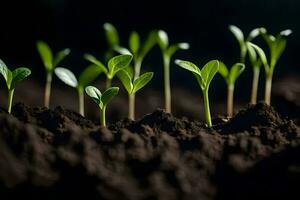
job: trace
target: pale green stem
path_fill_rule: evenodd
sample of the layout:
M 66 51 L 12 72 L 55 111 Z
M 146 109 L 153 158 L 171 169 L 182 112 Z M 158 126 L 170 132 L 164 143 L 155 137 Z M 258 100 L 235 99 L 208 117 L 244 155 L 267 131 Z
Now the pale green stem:
M 165 99 L 165 109 L 167 113 L 171 113 L 171 96 L 170 79 L 170 60 L 169 56 L 165 55 L 164 56 L 163 58 L 164 62 L 164 83 L 165 91 L 164 89 Z
M 11 113 L 12 103 L 13 103 L 14 89 L 10 89 L 8 92 L 8 113 Z
M 233 106 L 234 102 L 233 104 L 234 96 L 234 86 L 233 84 L 229 84 L 228 87 L 227 105 L 227 114 L 230 119 L 233 115 Z
M 84 115 L 84 94 L 83 89 L 78 89 L 79 104 L 79 112 L 83 117 Z
M 271 73 L 267 74 L 266 78 L 265 89 L 265 103 L 268 105 L 270 105 L 271 101 L 271 96 L 272 80 L 273 72 L 269 72 Z
M 106 89 L 110 88 L 111 86 L 112 79 L 111 78 L 107 78 L 106 81 Z
M 142 60 L 140 59 L 136 59 L 134 65 L 134 80 L 136 80 L 140 75 Z
M 255 105 L 257 102 L 257 95 L 258 87 L 259 79 L 260 69 L 258 68 L 254 68 L 253 75 L 252 88 L 251 95 L 251 99 L 250 103 Z
M 244 64 L 245 64 L 245 62 L 247 51 L 247 47 L 245 46 L 243 47 L 241 47 L 240 62 Z
M 50 104 L 51 89 L 52 77 L 52 72 L 47 72 L 46 79 L 45 91 L 44 98 L 44 106 L 48 108 L 49 108 Z
M 102 110 L 101 108 L 100 111 L 100 122 L 101 126 L 105 127 L 106 125 L 106 118 L 105 114 L 106 110 L 106 106 L 103 106 Z
M 132 120 L 136 119 L 135 118 L 135 94 L 129 94 L 128 97 L 128 118 Z
M 204 89 L 206 90 L 203 90 L 204 103 L 205 113 L 205 117 L 208 128 L 211 128 L 212 126 L 211 116 L 210 112 L 209 99 L 208 93 L 208 89 Z

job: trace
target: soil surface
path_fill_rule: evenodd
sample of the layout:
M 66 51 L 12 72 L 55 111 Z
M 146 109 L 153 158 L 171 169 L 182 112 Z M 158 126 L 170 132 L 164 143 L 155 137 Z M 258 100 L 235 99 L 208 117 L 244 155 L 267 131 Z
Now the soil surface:
M 125 119 L 104 128 L 72 111 L 59 107 L 52 110 L 44 108 L 32 108 L 20 103 L 14 106 L 10 115 L 4 111 L 0 111 L 0 198 L 4 200 L 25 198 L 32 199 L 42 199 L 46 200 L 80 198 L 91 199 L 154 200 L 191 199 L 195 200 L 230 199 L 293 199 L 300 198 L 299 184 L 300 180 L 300 129 L 293 121 L 281 116 L 272 108 L 262 103 L 251 105 L 237 113 L 235 117 L 230 120 L 219 118 L 214 120 L 214 127 L 208 130 L 204 124 L 184 118 L 178 118 L 166 113 L 162 110 L 158 110 L 136 121 Z

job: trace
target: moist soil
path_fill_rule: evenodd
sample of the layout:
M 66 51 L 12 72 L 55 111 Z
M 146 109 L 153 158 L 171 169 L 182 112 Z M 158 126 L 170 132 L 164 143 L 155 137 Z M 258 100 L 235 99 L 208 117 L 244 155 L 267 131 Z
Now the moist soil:
M 18 103 L 12 108 L 12 115 L 7 114 L 4 110 L 0 111 L 0 199 L 18 199 L 22 198 L 47 200 L 79 198 L 90 199 L 152 200 L 193 199 L 205 200 L 218 199 L 300 199 L 299 185 L 300 181 L 300 129 L 293 121 L 279 115 L 273 108 L 261 103 L 251 105 L 237 113 L 235 117 L 229 120 L 221 117 L 213 120 L 215 125 L 212 129 L 206 128 L 204 124 L 184 118 L 177 118 L 161 110 L 157 110 L 136 121 L 126 119 L 109 125 L 106 129 L 72 111 L 59 107 L 52 110 L 38 107 L 34 108 Z

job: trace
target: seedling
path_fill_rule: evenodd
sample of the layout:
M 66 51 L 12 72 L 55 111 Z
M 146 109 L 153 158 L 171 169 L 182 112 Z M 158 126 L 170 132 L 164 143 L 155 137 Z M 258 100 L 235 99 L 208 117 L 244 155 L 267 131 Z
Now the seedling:
M 94 65 L 90 65 L 81 73 L 78 79 L 77 81 L 77 79 L 73 73 L 69 70 L 68 69 L 59 67 L 55 69 L 55 73 L 59 79 L 65 83 L 66 84 L 72 87 L 77 89 L 79 100 L 79 112 L 83 117 L 84 115 L 84 88 L 92 82 L 100 75 L 102 71 L 98 66 Z
M 220 62 L 219 68 L 219 72 L 225 80 L 227 84 L 227 88 L 228 92 L 227 97 L 227 114 L 229 118 L 231 118 L 233 114 L 233 109 L 234 89 L 236 80 L 244 70 L 245 69 L 245 65 L 241 63 L 237 63 L 232 66 L 230 70 L 229 70 L 223 62 Z
M 2 60 L 0 58 L 0 72 L 1 74 L 4 78 L 5 79 L 8 91 L 8 113 L 11 113 L 11 111 L 13 100 L 14 92 L 16 85 L 22 81 L 31 74 L 31 70 L 27 68 L 21 67 L 22 68 L 18 68 L 12 71 L 8 69 L 8 68 Z
M 108 45 L 108 49 L 106 53 L 105 54 L 105 61 L 107 61 L 115 55 L 115 50 L 114 50 L 117 45 L 118 47 L 120 42 L 119 37 L 117 30 L 112 24 L 108 23 L 104 23 L 103 26 L 105 33 L 106 38 Z
M 145 86 L 150 82 L 153 77 L 153 73 L 152 72 L 148 72 L 143 74 L 135 79 L 134 80 L 131 72 L 133 71 L 126 68 L 125 69 L 120 71 L 117 75 L 118 77 L 121 81 L 128 93 L 129 100 L 128 102 L 129 108 L 128 106 L 129 111 L 128 114 L 128 118 L 134 120 L 135 116 L 135 108 L 134 99 L 136 92 L 143 88 Z
M 286 37 L 292 33 L 292 31 L 290 30 L 285 30 L 279 33 L 276 37 L 272 35 L 267 34 L 265 30 L 266 29 L 261 29 L 261 33 L 266 41 L 269 47 L 270 51 L 270 58 L 269 62 L 266 56 L 266 55 L 262 49 L 258 46 L 252 43 L 248 42 L 248 45 L 254 48 L 259 56 L 264 67 L 266 76 L 265 89 L 265 103 L 269 105 L 270 105 L 271 99 L 271 93 L 272 83 L 273 73 L 276 65 L 278 61 L 286 47 L 286 43 L 287 43 Z
M 108 103 L 118 94 L 119 90 L 119 88 L 117 87 L 113 87 L 109 88 L 102 94 L 96 87 L 92 86 L 89 86 L 85 88 L 85 90 L 88 96 L 90 96 L 95 103 L 99 106 L 100 110 L 100 121 L 101 125 L 105 127 L 106 125 L 106 108 Z
M 192 72 L 196 77 L 199 85 L 202 91 L 204 98 L 205 117 L 207 125 L 210 129 L 212 127 L 211 116 L 210 112 L 209 99 L 208 93 L 210 84 L 213 78 L 218 71 L 219 69 L 219 61 L 215 60 L 213 60 L 207 63 L 201 70 L 194 64 L 190 62 L 181 60 L 175 60 L 175 63 L 181 67 L 187 70 Z
M 108 61 L 108 67 L 107 67 L 100 61 L 96 59 L 93 55 L 89 54 L 85 54 L 85 59 L 98 66 L 101 70 L 106 76 L 106 87 L 107 89 L 111 87 L 111 84 L 112 80 L 117 73 L 121 70 L 127 67 L 130 63 L 133 57 L 132 55 L 119 55 L 112 58 Z
M 169 41 L 168 36 L 166 32 L 162 30 L 159 30 L 157 34 L 158 36 L 158 43 L 161 49 L 163 58 L 164 74 L 164 88 L 165 102 L 165 106 L 166 112 L 171 113 L 171 97 L 170 78 L 170 65 L 171 57 L 179 50 L 185 50 L 189 49 L 189 44 L 187 43 L 178 43 L 173 45 L 169 45 Z
M 37 41 L 37 42 L 36 46 L 42 60 L 45 68 L 46 70 L 46 81 L 44 99 L 44 106 L 49 107 L 50 101 L 51 89 L 52 77 L 54 69 L 65 59 L 65 57 L 69 55 L 70 53 L 70 49 L 67 48 L 58 52 L 53 59 L 53 54 L 48 44 L 42 41 Z
M 249 34 L 247 38 L 245 38 L 243 33 L 237 26 L 231 25 L 230 24 L 229 29 L 233 34 L 237 40 L 239 44 L 240 48 L 240 63 L 244 63 L 245 65 L 245 61 L 247 52 L 247 42 L 251 41 L 255 38 L 260 34 L 260 28 L 256 28 L 252 30 Z

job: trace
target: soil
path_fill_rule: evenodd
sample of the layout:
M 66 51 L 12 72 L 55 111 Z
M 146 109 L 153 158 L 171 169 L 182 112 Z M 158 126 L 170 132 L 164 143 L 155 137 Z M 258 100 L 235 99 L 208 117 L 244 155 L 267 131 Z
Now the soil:
M 59 107 L 52 110 L 38 107 L 34 108 L 18 103 L 12 108 L 12 115 L 7 114 L 4 110 L 0 110 L 0 193 L 1 199 L 15 199 L 19 198 L 40 199 L 105 199 L 139 200 L 206 199 L 286 199 L 299 198 L 300 166 L 300 129 L 293 121 L 279 115 L 273 108 L 261 103 L 249 106 L 241 111 L 233 118 L 229 120 L 221 118 L 214 119 L 215 126 L 211 129 L 206 128 L 204 124 L 184 118 L 177 118 L 161 110 L 157 110 L 136 121 L 127 119 L 111 124 L 106 129 L 72 111 Z

